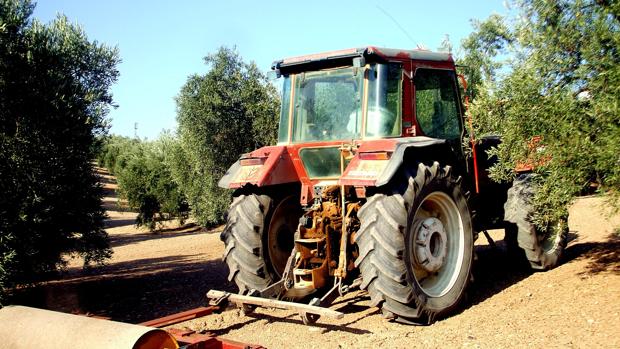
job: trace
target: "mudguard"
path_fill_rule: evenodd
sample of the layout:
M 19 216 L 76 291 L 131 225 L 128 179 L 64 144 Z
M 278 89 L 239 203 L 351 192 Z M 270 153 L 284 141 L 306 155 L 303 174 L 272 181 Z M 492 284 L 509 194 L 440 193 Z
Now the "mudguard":
M 406 139 L 398 143 L 395 150 L 382 174 L 378 177 L 375 183 L 376 186 L 381 186 L 387 184 L 403 163 L 404 155 L 408 148 L 421 148 L 445 143 L 445 140 L 426 137 L 414 137 L 409 139 Z
M 402 164 L 407 149 L 412 148 L 421 148 L 445 143 L 445 140 L 422 136 L 413 137 L 394 139 L 385 139 L 374 141 L 365 141 L 358 150 L 357 154 L 350 163 L 339 181 L 339 185 L 368 186 L 379 186 L 387 184 Z M 374 157 L 371 155 L 383 153 L 389 154 L 389 157 L 382 158 Z
M 232 165 L 218 182 L 218 186 L 225 189 L 232 188 L 239 188 L 247 184 L 255 185 L 259 187 L 263 186 L 295 182 L 299 180 L 286 146 L 271 146 L 264 147 L 247 154 L 243 154 L 239 160 Z

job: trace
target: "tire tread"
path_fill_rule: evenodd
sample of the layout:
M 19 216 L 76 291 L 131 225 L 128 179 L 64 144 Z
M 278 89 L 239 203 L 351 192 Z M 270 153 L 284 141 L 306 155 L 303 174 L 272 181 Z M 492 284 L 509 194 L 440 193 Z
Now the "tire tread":
M 261 290 L 269 286 L 272 282 L 272 277 L 267 271 L 267 267 L 262 255 L 262 243 L 261 236 L 265 223 L 265 219 L 271 203 L 271 198 L 266 195 L 247 194 L 234 197 L 228 211 L 227 223 L 219 238 L 226 244 L 223 259 L 227 264 L 229 268 L 228 280 L 236 283 L 241 294 L 245 294 L 253 289 Z
M 405 259 L 405 232 L 407 225 L 409 207 L 419 191 L 431 181 L 451 176 L 451 170 L 450 166 L 441 167 L 438 162 L 434 162 L 430 167 L 421 163 L 415 168 L 404 171 L 406 188 L 399 188 L 388 189 L 386 193 L 379 193 L 369 197 L 358 213 L 361 225 L 355 236 L 355 242 L 359 248 L 359 255 L 355 262 L 355 266 L 360 268 L 362 279 L 361 288 L 367 290 L 370 296 L 372 305 L 381 307 L 385 317 L 397 320 L 401 318 L 407 321 L 422 322 L 431 321 L 438 314 L 424 307 L 425 299 L 424 295 L 418 294 L 408 283 L 408 272 Z M 455 179 L 450 178 L 456 185 Z

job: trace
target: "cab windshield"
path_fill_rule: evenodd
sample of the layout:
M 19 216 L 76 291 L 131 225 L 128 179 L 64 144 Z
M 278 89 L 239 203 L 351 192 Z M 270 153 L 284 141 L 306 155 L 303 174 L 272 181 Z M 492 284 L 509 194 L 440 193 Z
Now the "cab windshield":
M 318 141 L 350 140 L 355 139 L 400 136 L 401 131 L 402 71 L 399 64 L 372 64 L 362 68 L 348 67 L 289 75 L 284 78 L 279 134 L 278 139 L 279 143 L 298 143 Z

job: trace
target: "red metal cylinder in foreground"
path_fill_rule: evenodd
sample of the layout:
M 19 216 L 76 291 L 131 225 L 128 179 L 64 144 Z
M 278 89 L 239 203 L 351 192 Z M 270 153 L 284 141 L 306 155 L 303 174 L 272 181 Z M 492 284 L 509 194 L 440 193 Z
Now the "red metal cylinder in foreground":
M 162 349 L 166 348 L 177 349 L 179 346 L 173 336 L 164 330 L 117 322 L 21 306 L 8 306 L 0 309 L 0 348 L 44 348 L 48 349 L 63 348 L 116 349 Z

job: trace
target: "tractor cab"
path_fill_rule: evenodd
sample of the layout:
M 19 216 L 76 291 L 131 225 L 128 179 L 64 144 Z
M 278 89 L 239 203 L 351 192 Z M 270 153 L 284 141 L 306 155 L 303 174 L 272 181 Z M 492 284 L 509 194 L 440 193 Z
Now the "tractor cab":
M 400 136 L 402 129 L 402 70 L 399 64 L 373 63 L 363 67 L 341 67 L 295 74 L 290 74 L 283 79 L 283 91 L 278 144 L 287 144 L 332 141 L 349 141 Z
M 291 58 L 274 62 L 272 69 L 282 81 L 282 99 L 277 146 L 260 149 L 242 157 L 219 183 L 224 188 L 238 188 L 248 183 L 260 186 L 297 182 L 302 184 L 301 204 L 306 205 L 312 201 L 315 185 L 337 184 L 355 186 L 361 196 L 367 186 L 375 187 L 386 184 L 403 161 L 407 148 L 441 144 L 452 149 L 448 152 L 458 157 L 457 163 L 465 164 L 460 140 L 463 134 L 462 109 L 458 93 L 454 62 L 450 54 L 418 50 L 400 50 L 371 47 L 366 47 Z M 265 163 L 273 163 L 274 168 L 266 168 Z M 270 156 L 279 160 L 269 161 Z
M 436 53 L 428 51 L 406 51 L 369 47 L 294 58 L 275 62 L 273 68 L 278 75 L 283 77 L 282 102 L 278 144 L 294 144 L 317 141 L 347 141 L 427 135 L 436 138 L 459 138 L 461 129 L 460 110 L 457 95 L 453 60 L 448 53 Z

